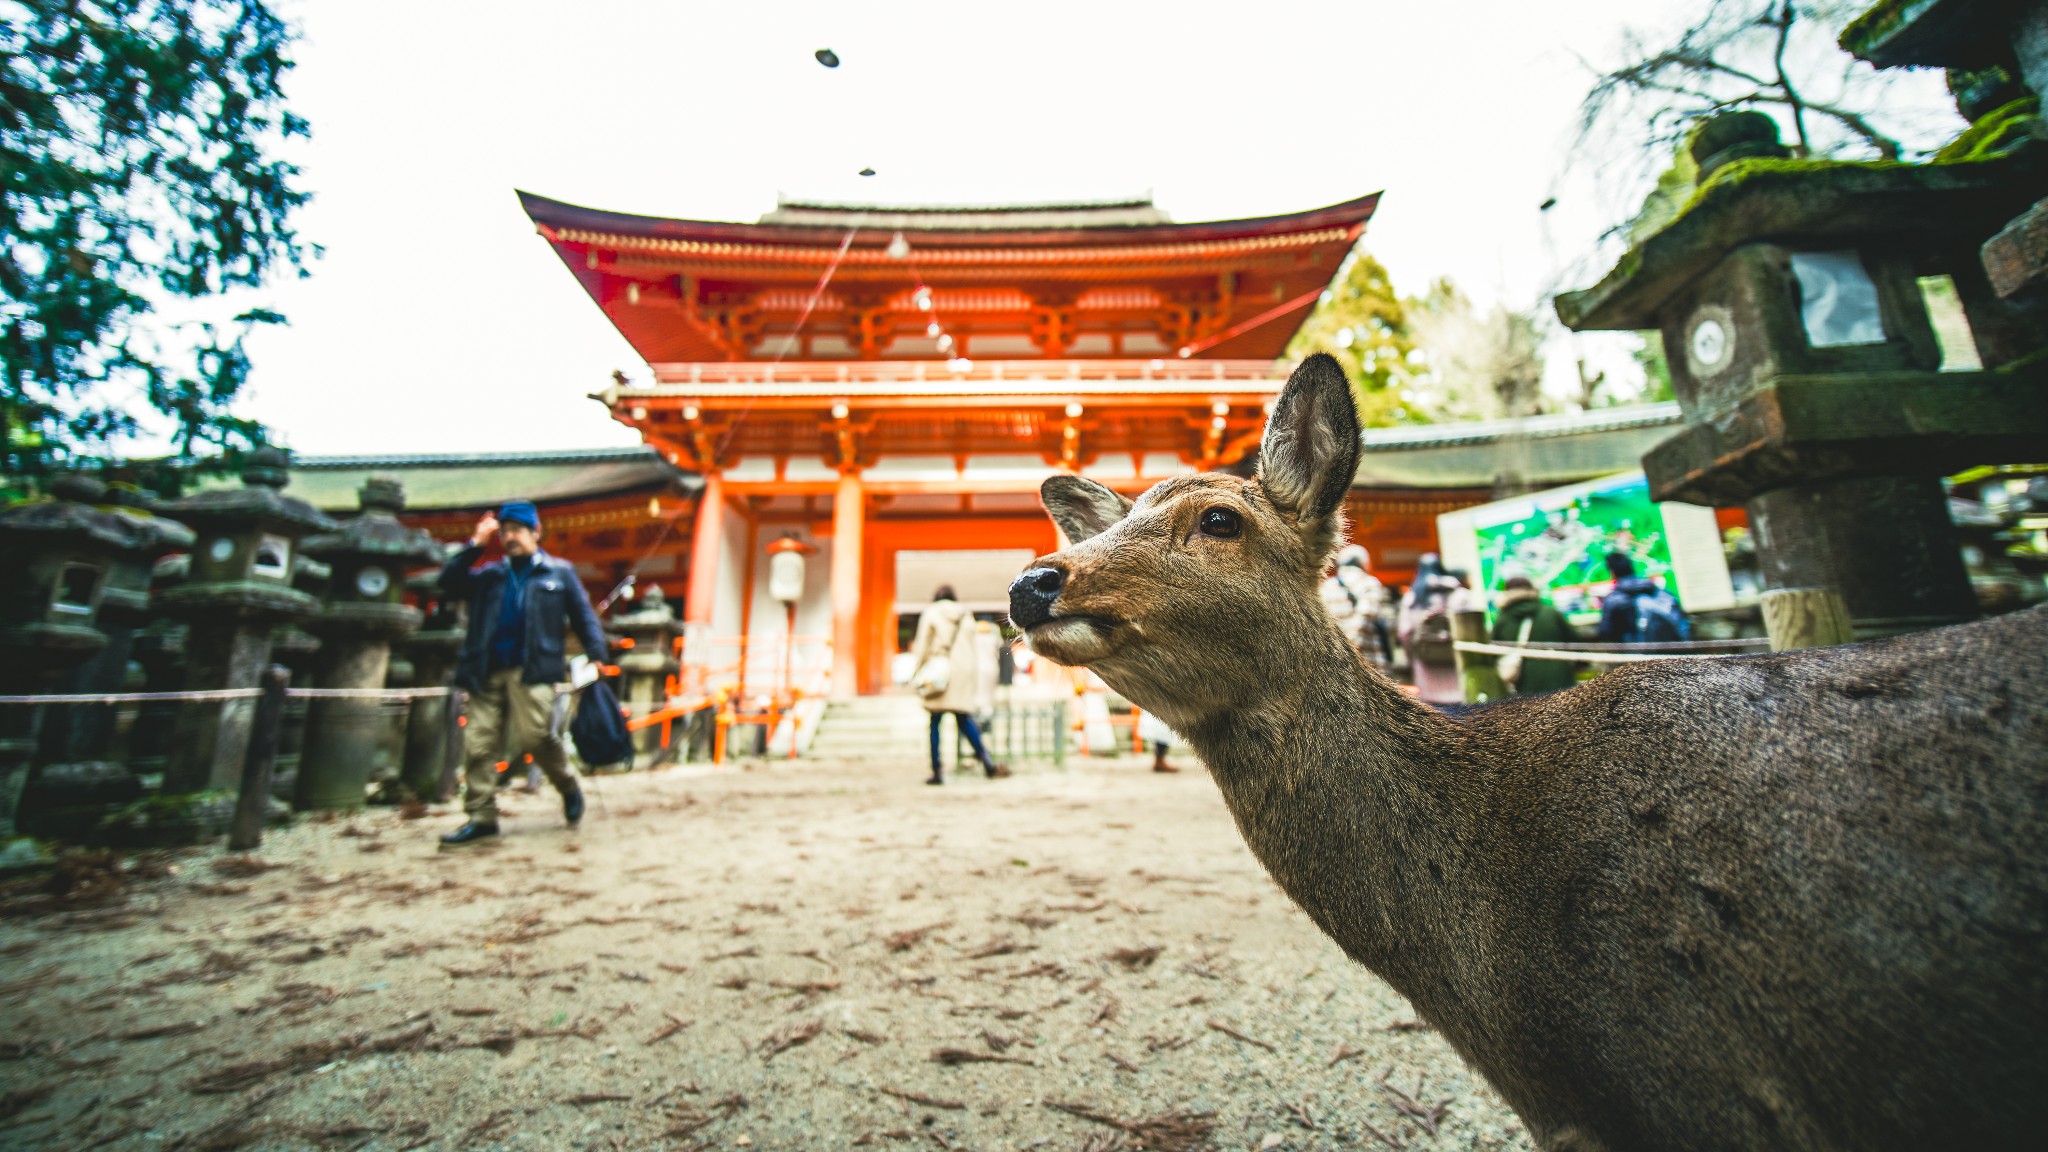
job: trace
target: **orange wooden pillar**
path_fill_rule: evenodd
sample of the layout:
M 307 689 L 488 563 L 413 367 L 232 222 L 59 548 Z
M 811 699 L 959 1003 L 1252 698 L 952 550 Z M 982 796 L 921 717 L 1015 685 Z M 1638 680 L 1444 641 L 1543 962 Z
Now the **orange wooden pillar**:
M 685 624 L 701 626 L 693 631 L 709 638 L 719 574 L 723 516 L 725 508 L 722 478 L 719 472 L 707 469 L 697 512 L 690 561 L 690 573 L 685 609 Z M 688 656 L 692 663 L 705 664 L 712 662 L 712 653 L 701 651 Z
M 834 501 L 830 588 L 833 613 L 833 660 L 832 693 L 834 699 L 850 699 L 860 694 L 858 648 L 861 597 L 862 543 L 865 516 L 863 483 L 857 470 L 847 469 L 840 474 Z

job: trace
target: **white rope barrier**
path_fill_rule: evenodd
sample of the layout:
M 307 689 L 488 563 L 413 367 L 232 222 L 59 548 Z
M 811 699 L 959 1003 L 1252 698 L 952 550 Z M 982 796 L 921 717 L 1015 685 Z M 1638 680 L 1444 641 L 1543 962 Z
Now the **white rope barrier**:
M 1524 650 L 1589 651 L 1597 652 L 1638 651 L 1648 652 L 1665 651 L 1678 652 L 1695 651 L 1757 649 L 1768 648 L 1769 640 L 1763 637 L 1751 638 L 1630 643 L 1626 644 L 1527 641 L 1519 644 L 1509 641 L 1498 642 Z
M 1453 644 L 1457 651 L 1501 656 L 1516 655 L 1529 659 L 1613 664 L 1681 659 L 1723 659 L 1739 653 L 1702 652 L 1689 655 L 1680 653 L 1584 650 L 1548 650 L 1504 644 L 1457 641 Z
M 260 695 L 260 689 L 250 688 L 187 692 L 156 692 L 97 694 L 65 694 L 0 696 L 0 705 L 15 704 L 78 704 L 125 703 L 163 701 L 201 703 L 253 698 Z
M 262 694 L 259 688 L 199 691 L 86 694 L 12 695 L 0 696 L 0 705 L 83 705 L 157 702 L 196 703 L 222 702 L 254 698 Z M 396 702 L 450 696 L 454 689 L 447 687 L 397 689 L 340 689 L 292 688 L 287 690 L 286 697 L 301 699 L 364 699 Z
M 369 699 L 395 701 L 450 696 L 454 689 L 447 687 L 429 688 L 383 689 L 288 689 L 286 695 L 291 698 L 316 699 Z

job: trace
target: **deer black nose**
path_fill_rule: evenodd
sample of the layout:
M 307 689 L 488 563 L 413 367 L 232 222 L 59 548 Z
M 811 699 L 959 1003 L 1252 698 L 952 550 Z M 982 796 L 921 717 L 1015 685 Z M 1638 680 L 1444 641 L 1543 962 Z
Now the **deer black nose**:
M 1027 629 L 1050 619 L 1052 607 L 1064 584 L 1066 577 L 1062 571 L 1048 567 L 1039 567 L 1025 571 L 1010 586 L 1010 613 L 1012 622 L 1018 627 Z

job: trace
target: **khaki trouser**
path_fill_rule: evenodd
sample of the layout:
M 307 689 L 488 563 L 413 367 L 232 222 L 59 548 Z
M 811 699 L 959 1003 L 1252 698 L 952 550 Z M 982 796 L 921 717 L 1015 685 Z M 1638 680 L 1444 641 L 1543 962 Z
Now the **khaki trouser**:
M 516 771 L 521 757 L 530 753 L 557 791 L 565 794 L 578 786 L 578 779 L 568 760 L 562 732 L 551 729 L 551 714 L 557 693 L 555 684 L 522 684 L 522 669 L 511 668 L 489 674 L 481 691 L 469 696 L 464 742 L 467 784 L 465 811 L 474 822 L 496 824 L 498 816 L 495 795 L 497 788 L 496 762 L 509 756 Z

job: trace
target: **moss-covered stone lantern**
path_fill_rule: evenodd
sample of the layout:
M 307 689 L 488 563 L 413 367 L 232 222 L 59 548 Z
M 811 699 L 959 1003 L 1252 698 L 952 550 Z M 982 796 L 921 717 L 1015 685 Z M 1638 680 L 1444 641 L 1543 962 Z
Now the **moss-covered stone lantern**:
M 95 481 L 62 483 L 53 498 L 19 504 L 0 512 L 0 695 L 28 695 L 52 692 L 62 676 L 105 649 L 109 639 L 99 626 L 103 611 L 117 616 L 127 588 L 113 588 L 115 571 L 130 554 L 176 545 L 186 538 L 180 526 L 90 505 L 77 497 L 97 499 L 104 491 Z M 0 705 L 0 836 L 14 835 L 19 804 L 37 751 L 35 707 L 28 705 Z
M 419 629 L 422 613 L 403 601 L 409 569 L 439 561 L 442 550 L 429 534 L 400 523 L 396 515 L 405 505 L 400 482 L 387 476 L 371 476 L 359 491 L 360 514 L 332 531 L 307 538 L 305 553 L 331 566 L 328 599 L 321 613 L 305 626 L 322 640 L 315 686 L 325 689 L 380 689 L 385 686 L 392 644 Z M 366 786 L 390 725 L 388 705 L 375 699 L 323 698 L 312 701 L 293 802 L 300 809 L 358 808 L 366 802 Z
M 1597 286 L 1558 297 L 1557 313 L 1572 329 L 1659 330 L 1686 427 L 1643 457 L 1654 498 L 1720 506 L 1747 505 L 1767 588 L 1830 586 L 1841 593 L 1861 634 L 1877 634 L 1968 619 L 1975 609 L 1939 478 L 1971 465 L 2038 458 L 2048 440 L 2048 390 L 2036 352 L 2048 343 L 2048 331 L 1991 294 L 1974 256 L 1988 229 L 2028 202 L 2048 174 L 2048 149 L 2026 140 L 1992 156 L 1926 166 L 1789 159 L 1767 115 L 1725 114 L 1697 127 L 1689 143 L 1701 180 L 1692 201 L 1675 219 L 1637 244 Z M 1946 372 L 1918 280 L 1949 274 L 1970 320 L 1985 370 Z
M 104 647 L 46 685 L 46 691 L 67 694 L 110 694 L 129 690 L 128 673 L 135 635 L 147 619 L 150 603 L 150 584 L 155 563 L 165 555 L 190 549 L 195 536 L 185 525 L 154 515 L 155 502 L 139 491 L 108 485 L 87 476 L 58 477 L 50 486 L 56 499 L 96 507 L 106 531 L 98 535 L 106 565 L 93 627 L 107 638 Z M 134 800 L 142 790 L 130 767 L 117 761 L 116 738 L 119 707 L 109 702 L 45 706 L 40 719 L 38 763 L 22 795 L 22 829 L 38 835 L 60 835 L 96 824 L 108 807 Z
M 281 450 L 264 448 L 250 454 L 241 473 L 242 487 L 207 490 L 170 503 L 165 509 L 197 533 L 186 580 L 161 594 L 161 611 L 186 621 L 185 689 L 195 691 L 254 688 L 270 657 L 271 632 L 278 624 L 311 617 L 320 609 L 316 599 L 292 586 L 298 541 L 308 533 L 332 530 L 337 524 L 304 501 L 283 495 L 289 459 Z M 254 715 L 254 698 L 241 698 L 217 703 L 197 703 L 181 708 L 163 784 L 167 794 L 237 789 Z
M 2048 6 L 2040 2 L 1987 2 L 1983 0 L 1882 0 L 1845 28 L 1839 41 L 1844 49 L 1880 68 L 1939 67 L 1947 70 L 1949 87 L 1971 128 L 1937 156 L 1938 160 L 1997 152 L 2018 138 L 2048 136 L 2041 118 L 2040 96 L 2048 89 Z M 1980 250 L 1986 277 L 1998 296 L 2020 305 L 2048 305 L 2048 199 L 2037 200 L 2024 212 L 1998 224 Z

